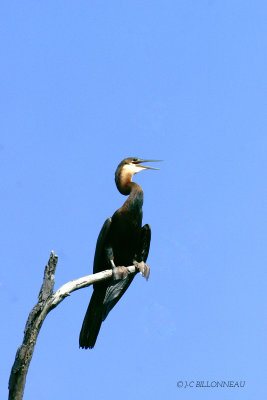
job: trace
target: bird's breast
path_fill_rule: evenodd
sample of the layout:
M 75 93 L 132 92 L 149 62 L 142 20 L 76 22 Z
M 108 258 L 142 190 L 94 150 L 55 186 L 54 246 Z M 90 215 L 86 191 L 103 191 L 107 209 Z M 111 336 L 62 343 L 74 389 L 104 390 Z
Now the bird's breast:
M 142 214 L 140 213 L 133 215 L 131 213 L 123 212 L 116 212 L 112 218 L 112 223 L 110 240 L 113 251 L 114 257 L 114 261 L 116 265 L 131 265 L 134 259 L 134 257 L 139 245 L 141 229 L 142 221 Z

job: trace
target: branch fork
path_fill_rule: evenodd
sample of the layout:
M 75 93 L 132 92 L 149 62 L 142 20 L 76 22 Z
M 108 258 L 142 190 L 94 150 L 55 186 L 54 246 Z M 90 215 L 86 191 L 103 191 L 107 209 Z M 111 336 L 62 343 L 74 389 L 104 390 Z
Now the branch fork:
M 61 286 L 58 290 L 54 292 L 54 280 L 56 267 L 57 265 L 58 257 L 52 250 L 47 264 L 45 268 L 43 282 L 39 294 L 37 303 L 30 312 L 24 331 L 24 337 L 22 345 L 18 348 L 13 366 L 11 372 L 9 382 L 9 400 L 22 400 L 23 396 L 27 373 L 32 357 L 38 335 L 44 320 L 49 312 L 59 304 L 74 291 L 87 287 L 95 283 L 110 279 L 113 277 L 113 269 L 104 271 L 73 280 Z M 126 267 L 128 274 L 136 274 L 137 272 L 144 273 L 141 262 L 134 265 Z M 121 267 L 114 267 L 116 269 Z

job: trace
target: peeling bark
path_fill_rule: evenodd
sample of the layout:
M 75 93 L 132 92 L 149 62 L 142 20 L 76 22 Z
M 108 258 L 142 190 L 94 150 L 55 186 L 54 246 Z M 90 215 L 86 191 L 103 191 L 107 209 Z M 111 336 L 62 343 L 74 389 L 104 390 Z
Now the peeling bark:
M 27 373 L 32 357 L 38 335 L 44 320 L 49 312 L 65 299 L 72 292 L 87 287 L 94 283 L 106 280 L 111 279 L 112 275 L 112 270 L 107 270 L 80 278 L 69 282 L 60 287 L 55 293 L 54 291 L 54 277 L 58 259 L 52 250 L 48 263 L 45 268 L 43 283 L 38 298 L 38 303 L 34 306 L 29 315 L 24 332 L 24 337 L 22 345 L 18 348 L 13 366 L 11 372 L 9 382 L 9 400 L 21 400 L 23 396 Z M 134 274 L 139 271 L 140 271 L 139 266 L 127 266 L 128 274 Z

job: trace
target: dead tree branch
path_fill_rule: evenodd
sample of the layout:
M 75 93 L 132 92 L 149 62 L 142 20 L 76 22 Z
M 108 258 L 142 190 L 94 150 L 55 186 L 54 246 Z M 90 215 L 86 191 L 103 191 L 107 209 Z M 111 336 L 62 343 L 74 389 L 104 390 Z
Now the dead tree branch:
M 54 277 L 58 259 L 52 250 L 48 263 L 45 268 L 43 283 L 38 298 L 39 298 L 38 303 L 34 306 L 29 315 L 24 332 L 24 337 L 22 345 L 18 348 L 13 366 L 11 372 L 9 382 L 9 400 L 21 400 L 23 396 L 27 372 L 29 367 L 38 335 L 44 320 L 49 312 L 65 299 L 70 293 L 88 286 L 94 283 L 106 280 L 111 279 L 112 275 L 112 270 L 108 270 L 80 278 L 69 282 L 60 287 L 55 293 L 54 291 Z M 139 270 L 138 266 L 129 266 L 127 269 L 129 274 L 137 273 Z

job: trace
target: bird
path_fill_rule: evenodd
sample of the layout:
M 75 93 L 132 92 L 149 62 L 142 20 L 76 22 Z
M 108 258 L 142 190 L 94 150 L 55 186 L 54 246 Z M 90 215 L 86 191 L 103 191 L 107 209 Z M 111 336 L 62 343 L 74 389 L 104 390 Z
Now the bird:
M 92 349 L 95 345 L 100 328 L 109 313 L 126 291 L 134 278 L 135 274 L 128 274 L 127 266 L 136 265 L 144 277 L 148 280 L 150 269 L 145 263 L 147 259 L 149 251 L 151 238 L 151 227 L 146 223 L 142 228 L 142 221 L 143 213 L 142 209 L 143 203 L 143 191 L 140 185 L 132 181 L 133 176 L 141 171 L 149 169 L 154 170 L 159 170 L 156 168 L 141 165 L 141 163 L 160 161 L 162 160 L 146 160 L 135 157 L 128 157 L 120 162 L 115 172 L 115 182 L 118 190 L 122 195 L 129 196 L 122 206 L 114 213 L 112 217 L 106 219 L 99 234 L 96 245 L 93 267 L 93 273 L 97 273 L 105 270 L 112 269 L 113 275 L 111 280 L 93 284 L 93 291 L 83 322 L 79 338 L 79 348 Z

